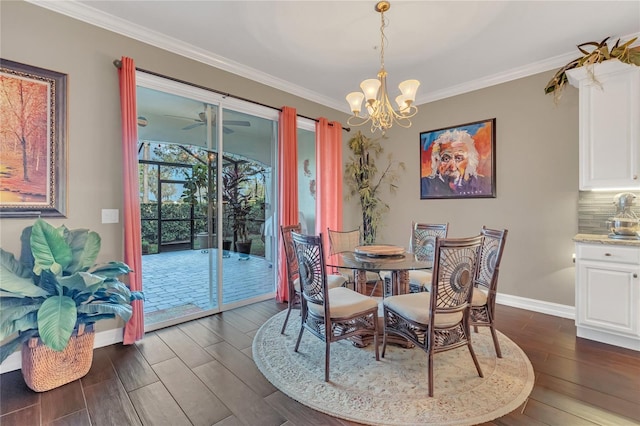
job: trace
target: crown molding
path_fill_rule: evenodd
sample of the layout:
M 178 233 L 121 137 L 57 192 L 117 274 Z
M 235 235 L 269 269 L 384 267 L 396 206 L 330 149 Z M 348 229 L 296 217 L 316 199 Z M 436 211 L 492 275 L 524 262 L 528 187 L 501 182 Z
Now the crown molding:
M 123 19 L 118 18 L 76 1 L 26 0 L 27 2 L 90 24 L 200 62 L 294 95 L 343 112 L 350 113 L 344 103 L 271 75 L 215 54 L 155 31 L 150 30 Z M 416 98 L 416 106 L 478 90 L 562 67 L 575 58 L 577 54 L 574 50 L 571 52 L 478 79 L 424 94 Z M 640 37 L 640 32 L 618 38 L 626 40 L 635 37 Z M 633 45 L 640 45 L 640 40 Z
M 155 31 L 145 28 L 126 20 L 118 18 L 81 3 L 73 1 L 26 0 L 27 2 L 107 30 L 188 58 L 283 91 L 337 110 L 343 110 L 344 106 L 333 99 L 279 78 L 215 54 Z
M 494 74 L 489 76 L 446 88 L 441 90 L 430 92 L 416 98 L 416 104 L 419 105 L 478 90 L 544 72 L 560 68 L 576 58 L 579 54 L 574 51 L 556 56 L 520 67 Z M 619 37 L 612 41 L 619 39 L 626 40 L 634 38 L 639 38 L 632 46 L 640 46 L 640 32 L 624 36 Z

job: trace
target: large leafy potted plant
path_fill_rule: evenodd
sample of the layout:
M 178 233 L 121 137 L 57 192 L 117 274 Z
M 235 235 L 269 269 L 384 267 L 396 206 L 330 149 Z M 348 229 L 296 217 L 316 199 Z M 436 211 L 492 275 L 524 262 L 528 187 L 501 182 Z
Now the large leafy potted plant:
M 97 321 L 118 316 L 127 322 L 132 314 L 131 301 L 144 298 L 142 293 L 131 290 L 117 278 L 132 271 L 127 264 L 120 262 L 94 263 L 100 251 L 101 239 L 97 233 L 84 229 L 71 230 L 63 226 L 57 228 L 41 219 L 37 219 L 33 226 L 26 228 L 21 235 L 22 247 L 20 259 L 0 248 L 0 302 L 2 309 L 0 316 L 0 363 L 22 345 L 22 371 L 28 386 L 37 391 L 48 390 L 84 376 L 90 368 L 93 350 L 93 324 Z M 84 354 L 72 354 L 69 349 L 83 347 Z M 83 365 L 74 365 L 74 360 Z
M 357 196 L 359 198 L 362 216 L 362 230 L 364 242 L 371 245 L 376 241 L 377 230 L 383 215 L 389 209 L 389 205 L 383 201 L 380 195 L 381 188 L 387 185 L 390 192 L 394 192 L 397 187 L 396 183 L 399 178 L 399 170 L 405 170 L 405 163 L 393 160 L 391 153 L 387 157 L 388 164 L 380 175 L 375 161 L 383 153 L 383 149 L 378 139 L 370 139 L 359 131 L 347 142 L 352 154 L 345 166 L 345 182 L 348 186 L 349 192 L 347 199 Z

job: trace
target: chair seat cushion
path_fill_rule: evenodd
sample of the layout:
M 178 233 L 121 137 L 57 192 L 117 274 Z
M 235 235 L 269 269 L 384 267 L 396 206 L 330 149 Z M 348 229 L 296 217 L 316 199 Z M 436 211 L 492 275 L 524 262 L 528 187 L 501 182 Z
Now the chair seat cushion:
M 341 275 L 335 274 L 327 275 L 327 284 L 328 288 L 332 288 L 339 287 L 343 286 L 347 281 L 347 279 Z M 296 292 L 301 292 L 300 285 L 300 281 L 299 277 L 294 280 L 294 287 Z
M 368 296 L 359 293 L 345 287 L 330 288 L 328 292 L 329 297 L 330 317 L 333 318 L 350 317 L 362 312 L 373 309 L 377 309 L 378 305 L 378 301 Z M 308 303 L 309 310 L 315 315 L 320 317 L 324 316 L 324 306 Z
M 487 295 L 486 291 L 482 290 L 478 288 L 474 288 L 473 291 L 472 296 L 472 300 L 471 305 L 474 306 L 483 306 L 487 304 L 487 299 L 488 295 Z
M 427 291 L 430 291 L 432 282 L 432 272 L 425 270 L 409 270 L 409 283 L 417 285 Z
M 384 305 L 406 319 L 423 324 L 429 324 L 430 318 L 430 301 L 431 293 L 425 292 L 420 292 L 388 297 L 383 300 Z M 462 320 L 463 312 L 454 312 L 456 313 L 436 314 L 435 319 L 435 327 L 445 327 L 454 326 Z

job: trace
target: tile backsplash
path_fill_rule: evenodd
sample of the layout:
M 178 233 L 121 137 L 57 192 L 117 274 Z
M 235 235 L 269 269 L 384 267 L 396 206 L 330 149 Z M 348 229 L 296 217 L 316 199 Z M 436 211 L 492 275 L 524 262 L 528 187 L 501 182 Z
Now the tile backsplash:
M 616 214 L 616 207 L 613 202 L 614 196 L 621 192 L 631 192 L 629 191 L 614 191 L 610 192 L 592 191 L 580 191 L 578 201 L 578 232 L 582 234 L 608 234 L 609 231 L 605 222 Z M 633 192 L 637 197 L 631 210 L 640 218 L 640 193 Z

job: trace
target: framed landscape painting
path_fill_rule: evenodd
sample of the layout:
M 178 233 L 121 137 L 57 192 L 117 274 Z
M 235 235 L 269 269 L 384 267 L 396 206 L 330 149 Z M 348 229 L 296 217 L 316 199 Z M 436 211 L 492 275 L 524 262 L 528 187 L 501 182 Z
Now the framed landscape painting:
M 0 59 L 0 217 L 64 217 L 66 213 L 66 182 L 67 178 L 66 161 L 67 113 L 67 75 L 3 59 Z
M 485 198 L 496 198 L 495 137 L 496 118 L 484 120 L 420 133 L 420 199 Z

